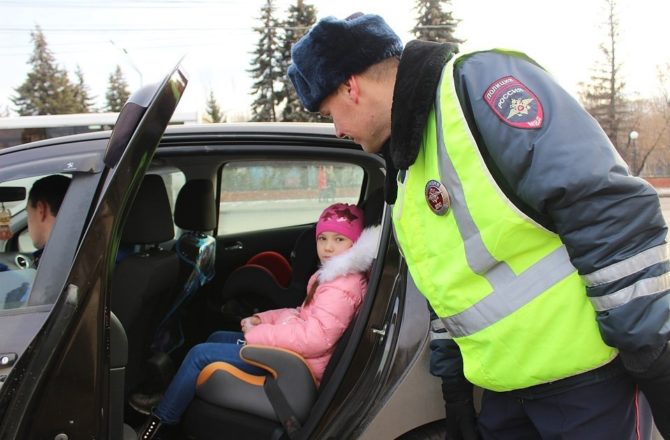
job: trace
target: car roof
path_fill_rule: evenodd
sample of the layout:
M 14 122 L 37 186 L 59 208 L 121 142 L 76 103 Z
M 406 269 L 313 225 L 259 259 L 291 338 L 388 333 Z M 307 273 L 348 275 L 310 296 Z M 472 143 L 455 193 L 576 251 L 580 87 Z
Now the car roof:
M 247 122 L 245 123 L 189 124 L 168 126 L 159 147 L 197 140 L 209 142 L 215 141 L 221 137 L 233 136 L 236 141 L 255 141 L 293 140 L 321 138 L 325 140 L 333 141 L 332 146 L 344 148 L 361 148 L 347 139 L 340 139 L 335 136 L 335 131 L 333 123 L 303 123 L 281 122 Z M 0 155 L 6 154 L 18 151 L 48 147 L 71 143 L 90 143 L 91 148 L 95 150 L 101 149 L 100 143 L 91 143 L 89 141 L 109 139 L 112 131 L 103 131 L 72 135 L 38 141 L 0 149 Z

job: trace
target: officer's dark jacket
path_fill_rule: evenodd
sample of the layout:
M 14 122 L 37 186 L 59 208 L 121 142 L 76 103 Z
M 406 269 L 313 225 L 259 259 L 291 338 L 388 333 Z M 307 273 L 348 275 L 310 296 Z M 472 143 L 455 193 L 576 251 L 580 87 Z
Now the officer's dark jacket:
M 506 196 L 531 218 L 559 235 L 566 246 L 572 262 L 582 276 L 633 257 L 646 250 L 665 243 L 667 230 L 656 191 L 640 178 L 630 176 L 627 168 L 596 121 L 547 73 L 529 60 L 496 52 L 477 52 L 457 60 L 454 72 L 457 94 L 467 121 L 489 170 Z M 453 48 L 448 45 L 415 41 L 407 44 L 401 58 L 396 81 L 392 113 L 392 137 L 384 152 L 396 170 L 405 170 L 414 162 L 421 144 L 428 115 L 432 107 L 443 66 L 451 58 Z M 619 349 L 623 355 L 633 357 L 646 365 L 655 359 L 670 337 L 669 295 L 667 289 L 637 298 L 616 308 L 594 313 L 605 342 Z M 542 127 L 536 129 L 518 128 L 506 123 L 491 110 L 483 95 L 492 83 L 508 75 L 513 76 L 535 94 L 545 111 Z M 669 277 L 670 262 L 664 261 L 644 268 L 636 273 L 613 282 L 587 288 L 587 295 L 591 298 L 614 294 L 643 280 L 655 277 Z

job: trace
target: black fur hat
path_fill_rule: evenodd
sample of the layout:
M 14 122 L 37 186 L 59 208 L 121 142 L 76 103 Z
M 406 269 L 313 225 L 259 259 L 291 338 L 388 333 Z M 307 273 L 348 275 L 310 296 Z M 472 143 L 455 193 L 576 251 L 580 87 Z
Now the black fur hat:
M 323 18 L 291 48 L 292 62 L 288 69 L 288 74 L 304 107 L 310 111 L 318 111 L 321 102 L 351 75 L 363 72 L 370 66 L 390 57 L 399 56 L 403 49 L 402 41 L 379 15 L 357 13 L 343 20 L 332 17 Z

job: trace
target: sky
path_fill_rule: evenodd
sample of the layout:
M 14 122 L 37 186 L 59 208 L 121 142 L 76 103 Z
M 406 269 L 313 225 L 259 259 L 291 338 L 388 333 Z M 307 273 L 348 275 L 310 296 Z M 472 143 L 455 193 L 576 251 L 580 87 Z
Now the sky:
M 117 65 L 121 67 L 132 91 L 146 84 L 159 82 L 180 59 L 189 77 L 189 84 L 177 112 L 204 112 L 207 96 L 212 90 L 222 110 L 231 114 L 244 113 L 253 99 L 249 94 L 252 81 L 248 74 L 258 36 L 252 28 L 259 25 L 260 9 L 265 0 L 0 0 L 0 112 L 14 108 L 9 98 L 15 95 L 14 89 L 22 84 L 30 68 L 28 60 L 32 52 L 31 31 L 40 25 L 59 66 L 68 70 L 74 79 L 74 72 L 79 65 L 97 106 L 102 107 L 109 77 Z M 600 56 L 599 47 L 605 37 L 605 0 L 450 0 L 452 13 L 459 21 L 456 36 L 467 41 L 460 47 L 462 52 L 496 47 L 523 51 L 540 63 L 569 91 L 576 96 L 580 82 L 588 82 L 593 66 Z M 670 15 L 670 0 L 617 0 L 620 25 L 619 53 L 628 94 L 653 97 L 659 93 L 658 68 L 670 64 L 670 50 L 667 19 Z M 304 0 L 316 6 L 318 18 L 330 15 L 343 18 L 357 11 L 380 14 L 406 43 L 413 38 L 410 32 L 416 21 L 415 0 Z M 276 16 L 283 18 L 289 5 L 295 0 L 276 0 Z

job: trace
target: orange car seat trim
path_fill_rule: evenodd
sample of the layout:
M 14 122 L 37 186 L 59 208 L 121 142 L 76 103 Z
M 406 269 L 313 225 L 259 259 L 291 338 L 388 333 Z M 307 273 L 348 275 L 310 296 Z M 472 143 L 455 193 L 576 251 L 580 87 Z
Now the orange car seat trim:
M 199 375 L 197 381 L 197 386 L 199 386 L 206 382 L 216 371 L 224 371 L 251 385 L 263 387 L 265 380 L 265 376 L 258 376 L 247 373 L 228 363 L 224 362 L 215 362 L 206 366 Z
M 275 379 L 278 377 L 277 372 L 272 369 L 266 365 L 251 360 L 244 356 L 245 348 L 250 347 L 255 347 L 267 349 L 271 350 L 282 351 L 293 355 L 297 357 L 305 366 L 310 373 L 311 377 L 315 384 L 317 383 L 316 379 L 313 374 L 311 369 L 305 359 L 299 354 L 291 350 L 286 349 L 277 347 L 257 344 L 248 344 L 243 347 L 240 351 L 240 357 L 246 362 L 264 369 L 270 372 Z

